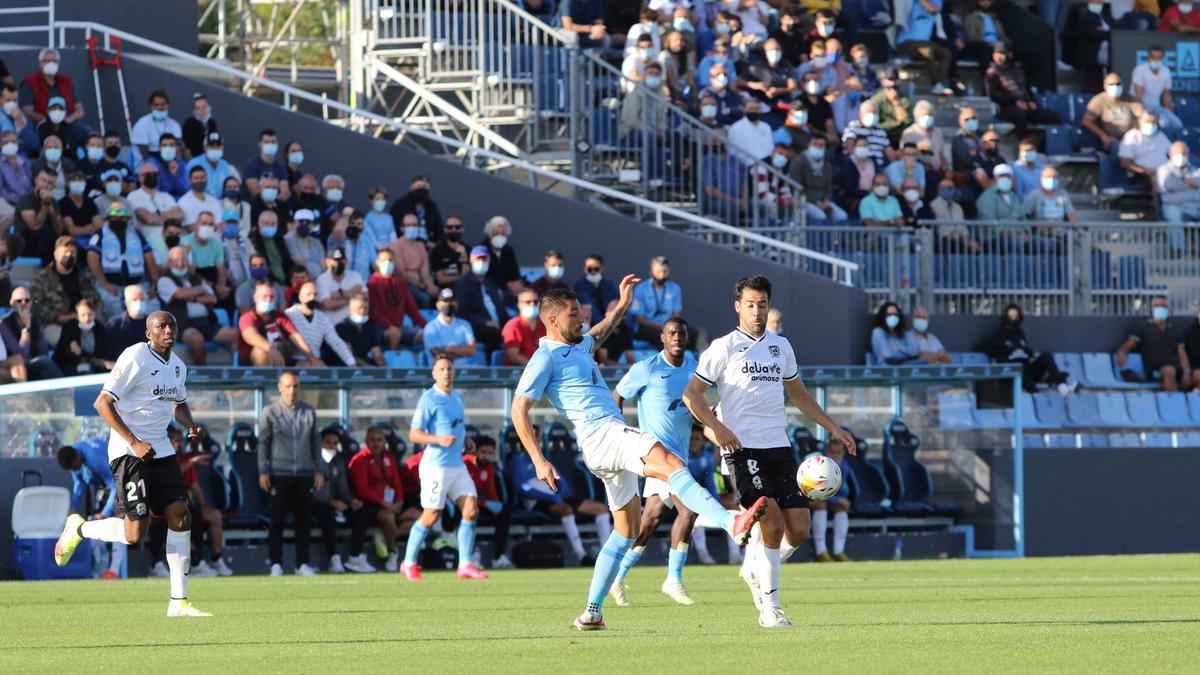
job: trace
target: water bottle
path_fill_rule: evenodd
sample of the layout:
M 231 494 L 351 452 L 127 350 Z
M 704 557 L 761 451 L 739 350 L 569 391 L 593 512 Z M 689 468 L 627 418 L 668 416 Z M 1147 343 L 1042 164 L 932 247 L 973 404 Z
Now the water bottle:
M 893 553 L 893 560 L 898 561 L 902 560 L 902 551 L 903 545 L 902 538 L 898 536 L 896 539 L 896 541 Z

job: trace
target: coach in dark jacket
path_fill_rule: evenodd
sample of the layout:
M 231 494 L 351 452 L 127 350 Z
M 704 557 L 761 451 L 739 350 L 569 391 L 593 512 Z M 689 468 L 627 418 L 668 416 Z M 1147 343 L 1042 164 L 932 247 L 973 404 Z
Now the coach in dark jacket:
M 326 465 L 321 456 L 315 408 L 299 399 L 300 387 L 299 376 L 292 372 L 284 372 L 277 383 L 281 398 L 265 407 L 260 418 L 257 454 L 260 487 L 270 494 L 269 560 L 273 577 L 282 574 L 283 548 L 283 531 L 288 512 L 292 513 L 296 525 L 308 523 L 311 492 L 324 488 Z M 295 531 L 297 574 L 312 575 L 308 566 L 309 527 L 297 526 Z
M 488 276 L 486 268 L 480 273 L 476 272 L 479 262 L 490 262 L 490 253 L 486 246 L 475 246 L 470 253 L 471 271 L 467 272 L 454 286 L 454 296 L 458 305 L 458 314 L 471 325 L 477 343 L 483 344 L 489 353 L 500 348 L 502 342 L 501 328 L 510 318 L 505 305 L 503 293 L 492 278 Z

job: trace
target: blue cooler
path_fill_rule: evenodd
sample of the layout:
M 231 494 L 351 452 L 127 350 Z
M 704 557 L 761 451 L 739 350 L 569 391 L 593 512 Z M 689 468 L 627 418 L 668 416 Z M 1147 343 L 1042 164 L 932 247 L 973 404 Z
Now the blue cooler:
M 77 548 L 70 562 L 65 567 L 58 567 L 54 561 L 54 548 L 69 510 L 70 492 L 64 487 L 39 486 L 23 487 L 15 496 L 12 510 L 13 552 L 15 566 L 24 580 L 73 579 L 92 578 L 91 561 L 91 542 L 85 539 Z

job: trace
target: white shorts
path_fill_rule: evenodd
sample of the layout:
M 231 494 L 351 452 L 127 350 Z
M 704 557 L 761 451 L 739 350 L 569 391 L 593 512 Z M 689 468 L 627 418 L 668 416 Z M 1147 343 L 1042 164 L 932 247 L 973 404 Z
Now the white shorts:
M 650 477 L 646 477 L 642 495 L 647 498 L 651 496 L 658 496 L 667 508 L 674 509 L 675 507 L 667 483 L 658 479 Z
M 464 496 L 477 496 L 474 482 L 465 467 L 449 467 L 427 466 L 423 464 L 419 465 L 420 490 L 420 500 L 422 508 L 431 509 L 442 509 L 448 499 L 453 502 Z
M 610 508 L 614 510 L 622 508 L 638 495 L 638 476 L 645 476 L 643 459 L 659 441 L 654 436 L 616 420 L 605 423 L 580 442 L 583 459 L 588 469 L 604 483 Z

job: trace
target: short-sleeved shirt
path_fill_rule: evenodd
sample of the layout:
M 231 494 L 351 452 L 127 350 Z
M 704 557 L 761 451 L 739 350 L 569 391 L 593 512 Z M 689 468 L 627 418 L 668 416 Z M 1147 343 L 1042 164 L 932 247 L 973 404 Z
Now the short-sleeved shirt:
M 164 307 L 169 303 L 178 289 L 191 287 L 191 283 L 186 279 L 177 279 L 168 272 L 160 276 L 156 285 L 157 294 Z M 187 301 L 187 307 L 188 319 L 204 318 L 208 317 L 208 308 L 205 304 L 194 301 Z M 204 282 L 203 286 L 209 295 L 213 292 L 211 286 Z
M 447 468 L 464 467 L 462 456 L 465 440 L 465 409 L 461 395 L 456 391 L 444 392 L 435 386 L 425 391 L 419 400 L 412 420 L 411 427 L 432 435 L 451 435 L 455 437 L 455 443 L 449 447 L 432 444 L 426 445 L 420 461 L 420 465 Z
M 169 210 L 177 205 L 176 200 L 169 194 L 161 190 L 156 190 L 153 196 L 140 188 L 129 193 L 126 197 L 126 203 L 130 212 L 131 220 L 137 226 L 143 225 L 136 215 L 137 209 L 144 209 L 154 213 L 159 213 Z
M 939 353 L 944 347 L 940 340 L 934 334 L 927 332 L 923 335 L 914 330 L 907 331 L 909 338 L 916 346 L 919 353 Z
M 327 270 L 317 277 L 316 284 L 318 300 L 322 302 L 334 296 L 339 290 L 347 292 L 356 286 L 362 286 L 365 293 L 365 287 L 362 276 L 358 272 L 348 269 L 344 273 L 340 282 L 334 278 L 331 272 Z M 348 304 L 337 310 L 322 310 L 330 320 L 335 325 L 347 317 L 349 311 Z
M 225 262 L 224 248 L 219 239 L 213 238 L 201 243 L 195 234 L 188 234 L 181 238 L 181 244 L 190 247 L 192 261 L 198 269 L 204 269 L 213 268 Z
M 633 303 L 629 313 L 633 316 L 641 316 L 654 323 L 661 324 L 674 314 L 683 310 L 682 291 L 678 284 L 668 278 L 661 288 L 656 287 L 652 280 L 647 280 L 635 287 L 633 297 Z
M 287 181 L 288 175 L 286 167 L 277 155 L 272 162 L 265 162 L 259 155 L 255 155 L 242 166 L 242 176 L 244 180 L 254 179 L 258 180 L 263 176 L 268 174 L 272 175 L 282 181 Z
M 81 201 L 80 205 L 76 206 L 69 196 L 65 196 L 58 202 L 60 215 L 64 218 L 70 217 L 75 227 L 87 227 L 92 225 L 94 218 L 99 214 L 94 202 L 85 196 Z
M 440 242 L 430 251 L 429 258 L 431 273 L 435 280 L 437 271 L 445 271 L 449 274 L 461 275 L 464 271 L 467 258 L 445 242 Z
M 1162 105 L 1162 92 L 1172 90 L 1172 78 L 1170 70 L 1164 65 L 1160 66 L 1157 72 L 1151 69 L 1148 63 L 1144 63 L 1134 68 L 1131 79 L 1131 86 L 1139 86 L 1143 87 L 1141 102 L 1145 107 L 1156 107 Z
M 1120 99 L 1115 99 L 1105 91 L 1095 96 L 1088 102 L 1086 112 L 1096 118 L 1101 129 L 1108 135 L 1119 139 L 1129 130 L 1135 127 L 1138 119 L 1143 111 L 1143 106 L 1127 93 Z
M 1173 325 L 1168 321 L 1163 330 L 1159 330 L 1151 320 L 1139 324 L 1135 332 L 1128 337 L 1137 343 L 1139 351 L 1142 355 L 1144 366 L 1148 374 L 1164 365 L 1179 365 L 1178 348 L 1183 343 L 1182 336 L 1175 330 Z
M 167 436 L 167 429 L 174 417 L 174 406 L 187 401 L 186 385 L 187 367 L 173 351 L 167 359 L 154 352 L 146 341 L 126 348 L 117 359 L 101 390 L 114 399 L 116 412 L 136 438 L 151 444 L 156 459 L 174 455 L 175 451 Z M 109 435 L 108 455 L 110 462 L 122 456 L 134 456 L 131 447 L 115 430 Z
M 274 311 L 264 317 L 256 311 L 243 312 L 238 321 L 239 332 L 253 328 L 274 346 L 281 344 L 297 331 L 296 327 L 282 311 Z M 244 362 L 249 359 L 252 351 L 251 347 L 244 339 L 240 341 L 240 359 Z
M 660 352 L 633 365 L 616 387 L 617 394 L 627 400 L 636 398 L 638 402 L 638 427 L 656 437 L 671 452 L 680 458 L 686 460 L 691 435 L 692 415 L 681 398 L 697 367 L 697 362 L 691 355 L 685 353 L 681 366 L 671 365 L 664 353 Z
M 1155 170 L 1167 162 L 1171 143 L 1164 133 L 1160 131 L 1151 136 L 1147 136 L 1139 129 L 1135 128 L 1127 132 L 1121 140 L 1119 147 L 1119 158 L 1130 159 L 1136 165 L 1145 169 Z
M 540 341 L 539 347 L 527 365 L 515 391 L 517 395 L 537 401 L 545 397 L 560 414 L 573 424 L 575 435 L 581 440 L 589 436 L 605 422 L 611 420 L 624 422 L 624 417 L 617 406 L 593 357 L 596 346 L 593 336 L 585 334 L 580 343 L 572 345 L 545 338 Z
M 224 210 L 221 201 L 204 191 L 199 198 L 190 190 L 178 199 L 177 203 L 184 214 L 182 224 L 186 227 L 195 222 L 201 212 L 207 212 L 212 215 L 214 224 L 220 222 Z
M 336 325 L 335 329 L 339 337 L 347 343 L 356 358 L 370 362 L 372 350 L 377 347 L 383 349 L 383 335 L 379 327 L 369 323 L 360 326 L 353 324 L 351 320 L 347 318 Z
M 757 339 L 739 328 L 715 341 L 701 354 L 695 376 L 705 383 L 718 388 L 720 403 L 717 408 L 718 418 L 737 436 L 743 447 L 758 449 L 790 447 L 787 429 L 784 382 L 799 378 L 799 372 L 793 350 L 788 340 L 768 330 Z
M 902 216 L 902 212 L 898 200 L 890 194 L 882 200 L 872 193 L 861 200 L 859 204 L 859 215 L 862 220 L 870 219 L 879 221 L 890 222 L 896 218 Z
M 168 117 L 160 122 L 154 119 L 152 114 L 147 114 L 139 118 L 133 126 L 131 136 L 131 142 L 136 145 L 146 145 L 151 152 L 157 152 L 161 135 L 168 132 L 177 139 L 182 139 L 182 129 L 180 125 L 175 119 Z
M 423 333 L 424 344 L 427 352 L 434 353 L 440 348 L 445 347 L 463 346 L 475 343 L 474 333 L 470 325 L 466 320 L 456 317 L 452 318 L 451 323 L 447 324 L 439 316 L 426 324 Z
M 521 317 L 513 317 L 503 327 L 501 333 L 505 351 L 510 348 L 516 347 L 521 355 L 528 359 L 537 350 L 539 338 L 546 336 L 545 325 L 540 321 L 535 321 L 535 327 L 530 327 L 527 321 Z M 504 365 L 516 365 L 510 362 L 506 353 L 504 357 Z
M 1061 189 L 1057 189 L 1047 196 L 1042 189 L 1031 193 L 1023 200 L 1022 207 L 1026 217 L 1031 220 L 1062 221 L 1069 215 L 1075 212 L 1072 201 L 1067 193 Z

